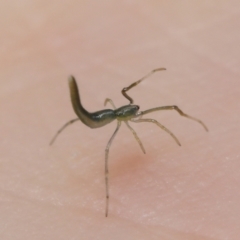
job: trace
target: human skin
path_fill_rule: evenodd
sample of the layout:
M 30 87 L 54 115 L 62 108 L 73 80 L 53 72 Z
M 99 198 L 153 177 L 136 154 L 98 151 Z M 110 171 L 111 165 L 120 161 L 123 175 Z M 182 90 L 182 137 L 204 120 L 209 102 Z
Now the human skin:
M 129 239 L 194 240 L 225 239 L 238 240 L 240 236 L 240 196 L 239 121 L 240 71 L 239 64 L 240 52 L 239 13 L 240 5 L 239 1 L 160 1 L 28 1 L 12 1 L 0 3 L 1 23 L 0 122 L 0 240 L 31 239 Z M 163 105 L 176 105 L 185 112 L 204 121 L 209 129 L 208 133 L 196 122 L 184 118 L 174 111 L 163 111 L 150 114 L 146 117 L 155 119 L 172 131 L 178 138 L 183 146 L 179 147 L 169 135 L 151 123 L 131 123 L 146 148 L 146 155 L 142 153 L 131 133 L 123 124 L 110 149 L 109 162 L 110 194 L 109 217 L 105 218 L 104 154 L 106 145 L 116 126 L 116 121 L 100 129 L 90 129 L 79 121 L 65 130 L 50 148 L 49 143 L 52 137 L 64 123 L 76 117 L 71 106 L 67 78 L 71 74 L 76 77 L 83 105 L 90 111 L 102 110 L 105 98 L 111 98 L 118 107 L 129 103 L 121 94 L 121 90 L 157 67 L 166 67 L 167 71 L 157 73 L 128 92 L 142 110 Z

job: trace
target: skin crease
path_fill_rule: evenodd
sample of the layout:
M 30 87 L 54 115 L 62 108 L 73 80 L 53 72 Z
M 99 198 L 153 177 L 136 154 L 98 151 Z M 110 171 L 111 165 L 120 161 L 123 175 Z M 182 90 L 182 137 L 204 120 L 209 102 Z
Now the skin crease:
M 239 60 L 240 53 L 239 42 L 240 1 L 193 1 L 178 2 L 162 1 L 11 1 L 0 4 L 1 19 L 0 126 L 1 137 L 0 146 L 0 239 L 133 239 L 175 239 L 180 240 L 239 239 L 240 203 L 239 114 L 239 79 L 240 75 Z M 116 121 L 100 129 L 91 129 L 79 122 L 67 128 L 52 146 L 48 145 L 52 137 L 64 123 L 76 117 L 71 106 L 67 78 L 71 74 L 76 77 L 83 105 L 89 112 L 104 109 L 103 102 L 108 96 L 118 107 L 129 103 L 121 94 L 121 90 L 157 67 L 166 67 L 167 71 L 159 72 L 128 92 L 142 110 L 165 105 L 177 105 L 186 113 L 202 120 L 210 128 L 207 134 L 200 125 L 172 111 L 157 112 L 148 115 L 167 127 L 177 136 L 183 146 L 179 147 L 169 135 L 151 123 L 130 123 L 141 139 L 146 150 L 145 156 L 129 130 L 123 124 L 111 147 L 109 156 L 110 184 L 110 196 L 109 217 L 105 219 L 104 149 L 116 126 Z

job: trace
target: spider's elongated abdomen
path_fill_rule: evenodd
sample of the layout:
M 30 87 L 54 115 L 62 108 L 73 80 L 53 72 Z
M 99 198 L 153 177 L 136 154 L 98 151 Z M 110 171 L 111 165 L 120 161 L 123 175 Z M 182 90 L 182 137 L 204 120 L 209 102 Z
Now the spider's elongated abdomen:
M 71 99 L 72 105 L 74 110 L 76 114 L 82 122 L 86 125 L 91 128 L 98 128 L 104 126 L 109 123 L 116 119 L 116 115 L 114 111 L 115 110 L 108 109 L 102 110 L 95 112 L 91 113 L 89 112 L 82 106 L 80 98 L 77 84 L 73 76 L 69 77 L 69 84 Z
M 114 111 L 115 110 L 109 109 L 106 109 L 91 113 L 90 112 L 90 116 L 88 116 L 92 119 L 89 119 L 93 122 L 91 122 L 91 126 L 86 124 L 88 126 L 91 128 L 98 128 L 104 126 L 113 121 L 116 119 L 116 115 Z

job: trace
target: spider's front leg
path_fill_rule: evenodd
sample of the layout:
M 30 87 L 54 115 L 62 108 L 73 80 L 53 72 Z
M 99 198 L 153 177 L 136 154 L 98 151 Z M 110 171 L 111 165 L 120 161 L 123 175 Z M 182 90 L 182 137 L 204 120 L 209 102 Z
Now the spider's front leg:
M 108 214 L 109 199 L 109 195 L 108 174 L 109 173 L 108 166 L 108 159 L 109 151 L 111 144 L 119 129 L 121 125 L 121 121 L 118 121 L 116 130 L 115 130 L 108 143 L 105 150 L 105 178 L 106 194 L 106 208 L 105 215 L 107 218 Z
M 174 110 L 178 112 L 181 116 L 185 117 L 197 122 L 202 125 L 205 130 L 208 131 L 208 129 L 206 125 L 200 120 L 196 118 L 184 113 L 178 106 L 173 105 L 171 106 L 166 106 L 158 107 L 146 110 L 140 113 L 143 115 L 156 111 L 165 110 Z

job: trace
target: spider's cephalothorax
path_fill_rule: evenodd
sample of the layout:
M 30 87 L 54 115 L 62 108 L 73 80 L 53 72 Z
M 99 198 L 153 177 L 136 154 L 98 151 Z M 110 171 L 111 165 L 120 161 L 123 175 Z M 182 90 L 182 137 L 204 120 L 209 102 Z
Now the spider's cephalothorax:
M 114 111 L 116 115 L 116 119 L 122 121 L 126 121 L 136 117 L 138 113 L 139 107 L 140 106 L 134 105 L 126 105 L 121 107 L 120 107 L 114 110 Z

